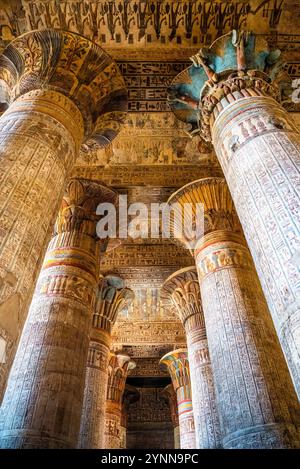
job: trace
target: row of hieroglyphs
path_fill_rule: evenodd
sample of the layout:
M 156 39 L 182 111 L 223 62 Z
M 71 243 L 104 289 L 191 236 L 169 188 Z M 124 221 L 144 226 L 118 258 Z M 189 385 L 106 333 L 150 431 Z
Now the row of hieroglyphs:
M 106 0 L 83 1 L 79 2 L 71 0 L 23 0 L 6 3 L 2 14 L 5 20 L 2 30 L 2 36 L 18 35 L 26 29 L 38 29 L 42 27 L 49 27 L 75 31 L 89 38 L 102 43 L 114 42 L 118 44 L 125 40 L 129 43 L 148 42 L 158 40 L 163 44 L 170 42 L 196 44 L 200 42 L 210 42 L 217 37 L 232 29 L 247 28 L 259 28 L 261 33 L 266 33 L 270 30 L 281 30 L 288 20 L 292 20 L 291 12 L 296 3 L 279 0 L 233 0 L 229 1 L 219 0 L 196 0 L 192 2 L 188 0 L 144 0 L 140 1 L 130 0 L 117 0 L 113 2 Z

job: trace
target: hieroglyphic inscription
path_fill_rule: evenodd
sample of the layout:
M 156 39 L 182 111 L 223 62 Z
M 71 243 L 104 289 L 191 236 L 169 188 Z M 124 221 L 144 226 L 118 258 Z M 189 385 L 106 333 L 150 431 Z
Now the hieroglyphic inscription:
M 266 33 L 270 29 L 280 30 L 286 21 L 293 2 L 289 2 L 289 8 L 284 9 L 282 0 L 233 0 L 226 2 L 220 0 L 170 1 L 163 0 L 157 1 L 147 0 L 140 2 L 121 0 L 113 2 L 107 0 L 87 1 L 76 2 L 68 0 L 57 2 L 53 0 L 24 0 L 20 2 L 14 2 L 10 5 L 5 5 L 2 12 L 6 27 L 2 31 L 2 36 L 9 37 L 23 32 L 24 28 L 31 29 L 47 28 L 70 29 L 103 44 L 112 45 L 117 45 L 121 43 L 149 45 L 153 42 L 158 42 L 163 45 L 170 43 L 179 45 L 184 44 L 194 45 L 209 43 L 217 37 L 232 29 L 246 28 L 253 29 L 261 28 L 261 33 Z M 294 18 L 289 18 L 292 23 Z
M 167 372 L 163 370 L 162 369 L 159 365 L 159 359 L 158 357 L 154 358 L 138 358 L 134 357 L 134 360 L 136 364 L 136 366 L 129 374 L 129 376 L 140 377 L 152 377 L 167 376 Z
M 138 267 L 161 266 L 168 266 L 191 265 L 192 261 L 192 258 L 188 250 L 176 246 L 171 244 L 160 245 L 152 244 L 127 244 L 121 246 L 106 254 L 101 263 L 101 271 L 104 272 L 115 267 Z
M 145 165 L 125 166 L 107 167 L 101 166 L 79 166 L 75 167 L 72 173 L 72 177 L 82 177 L 99 180 L 116 188 L 128 185 L 138 185 L 143 186 L 150 185 L 159 186 L 180 187 L 196 179 L 222 174 L 218 166 L 212 165 L 200 165 L 178 166 L 174 165 L 164 166 L 163 172 L 161 166 L 151 167 Z
M 113 329 L 112 335 L 114 343 L 120 343 L 128 345 L 133 344 L 160 344 L 171 343 L 176 344 L 185 342 L 185 333 L 180 323 L 173 322 L 145 321 L 134 322 L 126 321 L 121 321 L 116 323 Z

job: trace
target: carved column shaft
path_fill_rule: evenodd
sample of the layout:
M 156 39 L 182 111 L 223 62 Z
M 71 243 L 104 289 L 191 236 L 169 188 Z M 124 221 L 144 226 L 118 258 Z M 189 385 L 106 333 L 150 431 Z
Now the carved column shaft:
M 180 437 L 180 449 L 196 449 L 196 441 L 194 420 L 191 389 L 189 365 L 187 355 L 187 350 L 179 349 L 168 353 L 159 362 L 167 367 L 171 377 L 173 386 L 176 393 L 178 410 L 178 414 Z
M 209 49 L 202 49 L 192 59 L 193 65 L 177 76 L 172 85 L 172 107 L 178 118 L 189 122 L 202 136 L 206 141 L 212 141 L 227 182 L 255 264 L 268 305 L 299 396 L 300 394 L 300 274 L 299 270 L 300 210 L 299 194 L 300 188 L 300 135 L 299 130 L 279 103 L 288 101 L 291 92 L 290 79 L 283 70 L 280 50 L 271 50 L 264 37 L 243 31 L 233 31 L 215 40 Z
M 299 405 L 280 345 L 253 263 L 250 253 L 243 236 L 226 182 L 220 178 L 207 178 L 188 184 L 171 196 L 168 202 L 178 201 L 181 207 L 188 202 L 193 204 L 193 215 L 197 203 L 204 203 L 204 232 L 196 244 L 194 252 L 199 278 L 201 296 L 218 409 L 223 446 L 227 448 L 290 448 L 299 446 Z M 183 237 L 180 241 L 186 244 L 187 240 Z M 173 232 L 178 231 L 174 223 Z
M 174 426 L 174 449 L 180 449 L 180 430 L 179 421 L 178 424 L 175 428 Z
M 300 395 L 300 288 L 299 263 L 300 241 L 300 204 L 299 200 L 300 186 L 300 133 L 286 112 L 272 99 L 263 96 L 239 99 L 226 107 L 212 125 L 212 136 L 215 148 L 226 178 L 253 257 L 282 347 L 285 353 L 298 394 Z M 234 148 L 231 143 L 233 138 L 238 139 Z
M 72 179 L 69 184 L 56 223 L 55 235 L 50 242 L 31 305 L 28 317 L 10 376 L 2 407 L 2 421 L 0 427 L 0 445 L 4 448 L 75 448 L 77 443 L 82 407 L 85 371 L 88 349 L 90 328 L 94 307 L 100 257 L 99 241 L 96 235 L 96 207 L 101 200 L 113 200 L 117 194 L 95 182 L 79 179 Z
M 122 444 L 122 428 L 120 430 L 122 414 L 122 402 L 128 371 L 135 367 L 135 363 L 131 361 L 129 356 L 121 352 L 117 352 L 116 354 L 111 353 L 108 368 L 108 382 L 105 421 L 105 449 L 120 449 Z
M 120 449 L 126 449 L 127 445 L 127 426 L 128 414 L 129 406 L 123 402 L 122 404 L 121 415 L 121 419 L 119 428 L 120 432 Z
M 79 448 L 104 448 L 105 441 L 104 440 L 105 412 L 108 378 L 108 367 L 111 339 L 110 334 L 102 330 L 92 328 L 89 345 L 88 358 L 86 368 L 84 398 L 82 410 L 79 444 Z
M 68 98 L 52 91 L 32 91 L 16 100 L 0 119 L 0 147 L 1 151 L 0 188 L 0 279 L 0 333 L 7 341 L 6 363 L 0 365 L 0 392 L 3 392 L 9 370 L 12 363 L 21 331 L 24 323 L 36 280 L 51 234 L 51 230 L 62 198 L 66 180 L 73 165 L 83 133 L 83 122 L 80 112 Z
M 170 384 L 164 388 L 162 393 L 162 397 L 166 400 L 169 406 L 173 428 L 174 434 L 174 449 L 180 449 L 180 429 L 179 424 L 178 411 L 177 396 L 173 386 L 173 384 Z
M 109 56 L 91 41 L 71 32 L 44 29 L 27 33 L 13 40 L 0 56 L 0 90 L 3 102 L 0 108 L 8 108 L 0 118 L 0 273 L 0 338 L 6 342 L 5 363 L 0 363 L 0 399 L 4 390 L 39 272 L 63 194 L 64 188 L 82 143 L 104 146 L 111 141 L 118 132 L 126 107 L 126 92 L 123 79 Z
M 122 442 L 122 437 L 120 428 L 121 424 L 121 414 L 122 410 L 121 408 L 121 404 L 111 400 L 107 400 L 106 406 L 105 421 L 105 449 L 120 449 Z
M 192 449 L 196 447 L 195 428 L 193 411 L 191 391 L 191 386 L 192 385 L 188 384 L 177 389 L 178 415 L 179 422 L 180 442 L 180 448 L 185 449 Z
M 108 369 L 112 327 L 116 319 L 119 312 L 124 308 L 129 305 L 133 298 L 133 292 L 124 286 L 124 282 L 120 277 L 109 275 L 100 281 L 92 324 L 91 337 L 89 348 L 89 356 L 87 364 L 83 410 L 82 414 L 79 444 L 79 448 L 105 448 L 105 442 L 104 427 L 105 425 L 105 413 L 108 382 Z
M 220 438 L 220 426 L 216 403 L 214 384 L 209 354 L 204 319 L 201 302 L 198 276 L 195 267 L 180 270 L 171 275 L 165 282 L 163 288 L 163 294 L 168 295 L 174 306 L 185 328 L 186 333 L 191 381 L 193 412 L 194 416 L 196 440 L 196 448 L 215 448 L 220 447 L 221 443 Z
M 250 254 L 241 237 L 228 232 L 218 231 L 205 236 L 203 245 L 195 255 L 198 270 L 211 359 L 216 387 L 218 409 L 220 417 L 224 448 L 294 448 L 299 446 L 299 407 L 289 374 L 260 285 Z

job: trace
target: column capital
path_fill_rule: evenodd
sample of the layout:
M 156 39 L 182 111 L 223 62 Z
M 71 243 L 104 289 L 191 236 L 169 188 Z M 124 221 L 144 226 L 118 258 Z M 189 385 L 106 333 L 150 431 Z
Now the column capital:
M 136 365 L 134 361 L 130 359 L 130 356 L 124 352 L 120 351 L 118 352 L 111 352 L 109 357 L 108 372 L 108 379 L 107 400 L 114 402 L 117 406 L 121 406 L 127 375 L 129 370 L 134 369 Z
M 171 195 L 166 203 L 174 207 L 174 214 L 170 222 L 172 240 L 176 243 L 182 244 L 189 249 L 193 250 L 197 242 L 206 234 L 220 230 L 242 233 L 241 226 L 226 182 L 224 178 L 214 177 L 210 177 L 191 182 L 181 188 Z M 201 216 L 196 209 L 199 204 L 202 204 L 204 213 L 204 225 L 201 235 L 198 239 L 194 239 L 194 233 L 187 233 L 188 226 L 192 229 L 195 225 L 196 216 Z M 184 230 L 182 230 L 182 215 L 184 218 Z M 189 203 L 192 210 L 185 210 Z
M 76 230 L 92 229 L 91 235 L 96 235 L 95 224 L 99 218 L 96 213 L 97 206 L 101 203 L 108 203 L 117 204 L 118 193 L 99 182 L 80 178 L 72 178 L 69 182 L 67 186 L 55 225 L 55 234 Z M 92 222 L 90 226 L 89 222 Z
M 126 287 L 123 279 L 115 275 L 108 275 L 99 280 L 98 292 L 94 316 L 93 317 L 93 328 L 105 330 L 110 333 L 120 311 L 129 306 L 134 298 L 134 292 L 130 289 Z
M 31 99 L 36 99 L 40 94 L 44 98 L 46 108 L 52 100 L 59 101 L 61 95 L 67 97 L 80 111 L 82 120 L 81 125 L 84 136 L 83 141 L 92 145 L 107 146 L 117 134 L 124 119 L 127 108 L 127 93 L 124 81 L 116 64 L 106 52 L 90 40 L 73 32 L 49 29 L 28 32 L 13 40 L 3 52 L 0 58 L 0 85 L 7 107 L 16 100 L 22 98 L 28 101 L 28 93 Z M 50 93 L 49 99 L 46 97 Z
M 184 386 L 190 386 L 190 376 L 189 367 L 188 354 L 187 349 L 178 349 L 167 353 L 160 359 L 160 364 L 166 367 L 171 377 L 172 381 L 175 391 Z
M 168 277 L 162 286 L 161 297 L 165 298 L 171 302 L 184 326 L 186 326 L 187 321 L 196 315 L 201 322 L 197 321 L 198 328 L 205 328 L 201 301 L 199 281 L 196 266 L 191 266 L 178 270 Z
M 277 50 L 270 50 L 267 41 L 260 36 L 250 32 L 233 30 L 232 32 L 220 37 L 207 48 L 202 48 L 195 56 L 191 57 L 192 65 L 175 77 L 169 89 L 171 107 L 177 118 L 191 124 L 194 130 L 198 129 L 204 140 L 211 141 L 211 120 L 215 118 L 214 114 L 219 112 L 233 101 L 246 97 L 257 96 L 269 96 L 277 101 L 281 100 L 284 94 L 288 95 L 290 88 L 288 75 L 282 71 L 281 51 Z

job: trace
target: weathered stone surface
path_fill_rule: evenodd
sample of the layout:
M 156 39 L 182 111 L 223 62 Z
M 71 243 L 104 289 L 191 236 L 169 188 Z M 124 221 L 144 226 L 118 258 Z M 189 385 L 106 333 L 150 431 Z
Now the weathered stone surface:
M 173 426 L 171 420 L 170 410 L 168 404 L 161 398 L 161 387 L 153 387 L 146 386 L 137 388 L 140 394 L 140 399 L 131 404 L 129 408 L 127 431 L 127 449 L 139 449 L 143 448 L 152 449 L 170 449 L 174 448 Z
M 191 449 L 196 448 L 196 442 L 195 429 L 191 391 L 191 387 L 190 374 L 187 350 L 182 349 L 178 349 L 168 353 L 161 358 L 160 363 L 168 369 L 177 398 L 178 413 L 180 440 L 180 449 Z
M 170 409 L 171 417 L 172 422 L 174 431 L 174 448 L 176 449 L 180 449 L 180 429 L 179 424 L 178 411 L 177 396 L 173 386 L 173 384 L 169 384 L 169 385 L 165 387 L 161 393 L 161 397 L 168 403 Z
M 208 220 L 205 226 L 204 236 L 198 240 L 194 252 L 198 272 L 203 309 L 220 421 L 223 446 L 227 448 L 291 448 L 299 446 L 299 405 L 266 302 L 259 283 L 250 253 L 241 232 L 228 187 L 223 179 L 209 178 L 184 186 L 182 191 L 178 191 L 169 199 L 170 203 L 177 201 L 181 204 L 188 200 L 192 202 L 195 210 L 195 202 L 204 203 L 204 213 Z
M 300 206 L 299 199 L 300 181 L 299 177 L 300 147 L 300 132 L 282 106 L 295 98 L 292 81 L 284 70 L 280 51 L 272 49 L 265 39 L 252 33 L 235 31 L 219 38 L 208 49 L 203 49 L 191 58 L 193 65 L 179 74 L 174 80 L 171 89 L 172 108 L 179 118 L 193 125 L 206 141 L 212 141 L 227 182 L 253 258 L 298 394 L 300 394 L 300 313 L 299 300 L 300 296 L 299 255 L 300 223 L 299 218 Z
M 129 369 L 134 368 L 135 364 L 126 353 L 120 352 L 110 353 L 108 369 L 108 380 L 107 395 L 105 419 L 105 427 L 104 431 L 105 437 L 105 449 L 120 449 L 123 444 L 124 434 L 122 426 L 122 404 L 126 381 L 127 376 Z
M 299 172 L 300 166 L 300 133 L 285 111 L 271 99 L 262 97 L 238 100 L 222 113 L 213 126 L 213 136 L 217 153 L 219 157 L 240 219 L 242 224 L 276 329 L 290 369 L 298 395 L 300 391 L 300 279 L 298 270 L 299 258 L 300 222 L 299 218 L 300 208 L 299 198 L 300 184 Z M 239 144 L 234 149 L 229 145 L 235 135 Z M 223 139 L 223 146 L 219 145 L 219 139 Z
M 248 249 L 239 237 L 231 236 L 225 232 L 218 231 L 204 238 L 205 245 L 196 254 L 209 347 L 216 386 L 217 400 L 223 438 L 223 447 L 228 448 L 294 448 L 299 446 L 299 406 L 288 371 L 262 291 Z
M 90 339 L 86 369 L 84 394 L 78 447 L 83 449 L 92 448 L 104 448 L 104 438 L 105 410 L 107 390 L 108 376 L 107 370 L 108 368 L 111 339 L 110 335 L 103 331 L 91 330 Z
M 115 202 L 116 193 L 96 182 L 74 179 L 69 182 L 56 223 L 54 235 L 49 245 L 30 309 L 29 314 L 14 363 L 1 409 L 0 444 L 1 448 L 75 448 L 77 444 L 83 401 L 86 362 L 88 353 L 90 328 L 94 309 L 97 280 L 99 274 L 100 248 L 96 232 L 97 215 L 96 208 L 101 201 Z
M 116 276 L 111 275 L 105 277 L 100 280 L 96 299 L 95 310 L 93 315 L 92 328 L 90 335 L 90 341 L 85 383 L 84 400 L 82 412 L 79 442 L 79 448 L 104 448 L 105 443 L 103 430 L 105 423 L 105 413 L 108 379 L 109 356 L 111 344 L 111 331 L 119 313 L 122 309 L 127 307 L 133 299 L 134 295 L 130 289 L 126 288 L 122 279 Z
M 281 84 L 288 71 L 292 79 L 284 85 L 284 108 L 294 112 L 293 118 L 300 115 L 300 83 L 299 0 L 230 0 L 226 1 L 188 0 L 119 0 L 112 2 L 105 0 L 2 0 L 0 4 L 0 54 L 12 40 L 26 33 L 33 35 L 30 42 L 23 35 L 18 42 L 18 50 L 28 46 L 28 55 L 11 47 L 2 64 L 11 71 L 0 84 L 0 113 L 4 112 L 8 104 L 16 108 L 11 118 L 6 110 L 10 125 L 22 123 L 19 135 L 8 134 L 4 125 L 1 130 L 8 159 L 4 161 L 0 150 L 0 184 L 3 197 L 0 201 L 0 244 L 4 243 L 5 261 L 0 257 L 0 369 L 8 369 L 27 311 L 38 273 L 51 232 L 63 191 L 64 182 L 69 175 L 101 182 L 128 196 L 129 202 L 165 202 L 173 192 L 192 181 L 204 178 L 224 176 L 211 144 L 206 145 L 189 124 L 178 120 L 170 110 L 173 104 L 168 93 L 175 76 L 180 74 L 180 80 L 187 78 L 185 68 L 192 66 L 189 56 L 197 63 L 199 50 L 233 29 L 251 30 L 259 36 L 258 46 L 266 40 L 273 50 L 282 50 Z M 141 383 L 150 382 L 152 387 L 141 387 L 141 400 L 128 407 L 129 429 L 127 443 L 129 447 L 172 448 L 173 430 L 167 405 L 160 400 L 160 389 L 168 383 L 167 372 L 159 368 L 159 358 L 171 350 L 186 347 L 186 334 L 173 306 L 162 300 L 160 292 L 163 283 L 173 272 L 193 264 L 193 259 L 188 250 L 167 240 L 139 239 L 109 243 L 109 253 L 102 258 L 100 273 L 113 273 L 123 278 L 126 286 L 134 290 L 135 300 L 119 314 L 113 332 L 112 342 L 102 329 L 94 330 L 89 351 L 87 372 L 105 385 L 106 373 L 101 376 L 97 367 L 105 369 L 108 346 L 114 351 L 123 350 L 137 363 L 136 369 L 128 371 L 128 379 Z M 243 144 L 237 149 L 235 140 L 228 142 L 225 133 L 216 135 L 216 141 L 225 145 L 228 156 L 224 154 L 225 177 L 232 180 L 230 190 L 235 192 L 248 225 L 246 236 L 249 242 L 255 242 L 263 256 L 254 260 L 268 270 L 269 299 L 288 304 L 289 294 L 285 291 L 293 281 L 293 267 L 286 255 L 294 249 L 292 243 L 276 235 L 272 225 L 289 221 L 283 212 L 270 213 L 268 203 L 275 201 L 276 191 L 281 194 L 282 181 L 294 163 L 293 150 L 285 138 L 292 131 L 279 128 L 273 131 L 267 121 L 267 131 L 254 132 L 262 124 L 255 114 L 250 120 L 236 129 Z M 98 46 L 90 44 L 87 61 L 83 45 L 87 40 L 100 45 L 116 61 L 128 92 L 128 114 L 119 134 L 107 147 L 101 148 L 94 142 L 89 142 L 88 119 L 93 122 L 103 110 L 112 119 L 111 107 L 108 103 L 96 110 L 90 99 L 88 109 L 76 110 L 89 99 L 90 91 L 88 82 L 76 84 L 68 93 L 68 85 L 95 69 L 98 61 L 93 54 Z M 261 86 L 263 76 L 250 76 L 246 70 L 238 70 L 239 75 L 228 77 L 226 72 L 210 85 L 209 109 L 212 122 L 221 118 L 221 97 L 232 99 L 230 90 L 248 96 L 244 85 L 252 83 L 269 97 L 276 83 Z M 65 87 L 53 90 L 53 64 L 63 59 L 59 30 L 68 30 L 69 46 L 75 52 L 71 60 L 60 69 Z M 270 167 L 276 165 L 266 156 L 265 147 L 277 148 L 274 157 L 279 164 L 271 185 L 266 183 Z M 294 314 L 287 307 L 282 316 L 289 332 L 297 325 Z M 296 333 L 291 339 L 282 328 L 281 340 L 293 354 L 293 341 L 298 341 Z M 292 196 L 295 185 L 293 174 L 292 184 L 282 198 L 294 210 Z M 93 390 L 90 394 L 93 413 L 102 397 Z M 27 90 L 34 103 L 19 97 L 13 105 L 13 95 Z M 273 284 L 278 278 L 278 268 L 287 260 L 280 286 Z M 245 35 L 237 35 L 235 43 L 241 51 Z M 258 169 L 256 159 L 260 160 L 259 177 L 255 177 L 251 167 Z M 72 48 L 77 37 L 80 44 L 79 54 Z M 25 104 L 27 109 L 29 131 L 24 124 Z M 54 29 L 52 37 L 41 32 L 46 28 Z M 258 236 L 253 224 L 263 229 L 263 236 Z M 245 143 L 241 136 L 247 132 L 252 135 Z M 247 121 L 249 114 L 246 108 L 240 111 Z M 220 61 L 230 66 L 225 53 Z M 195 89 L 194 99 L 199 101 L 200 91 Z M 254 199 L 246 198 L 250 187 Z M 13 85 L 22 75 L 20 87 Z M 205 220 L 206 226 L 212 222 L 209 215 Z M 199 77 L 200 68 L 195 68 L 195 77 Z M 236 62 L 229 74 L 236 72 Z M 16 175 L 12 181 L 10 175 L 14 170 Z M 96 94 L 104 90 L 96 86 Z M 265 59 L 263 46 L 260 58 Z M 112 83 L 107 79 L 104 88 Z M 233 58 L 237 49 L 233 44 Z M 221 219 L 215 226 L 222 226 Z M 159 380 L 163 385 L 155 387 Z M 260 201 L 260 190 L 264 196 Z
M 28 33 L 11 41 L 0 57 L 1 112 L 8 107 L 0 119 L 0 150 L 1 154 L 0 191 L 0 335 L 6 342 L 6 362 L 0 364 L 0 396 L 3 391 L 27 313 L 35 284 L 62 198 L 65 186 L 83 140 L 99 145 L 107 145 L 117 133 L 124 116 L 126 105 L 126 92 L 123 80 L 114 62 L 103 50 L 87 39 L 73 33 L 51 30 Z

